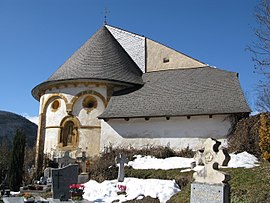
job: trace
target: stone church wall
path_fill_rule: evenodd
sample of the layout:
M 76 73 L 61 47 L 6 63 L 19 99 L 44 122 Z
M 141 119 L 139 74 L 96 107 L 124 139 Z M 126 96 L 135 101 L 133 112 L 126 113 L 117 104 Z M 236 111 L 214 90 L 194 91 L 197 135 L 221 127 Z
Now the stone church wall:
M 215 115 L 210 118 L 207 116 L 191 116 L 189 120 L 187 117 L 175 117 L 168 120 L 165 118 L 151 118 L 148 120 L 141 118 L 125 120 L 123 119 L 112 119 L 107 122 L 102 122 L 101 127 L 102 127 L 101 138 L 101 151 L 106 146 L 113 145 L 114 147 L 121 146 L 131 146 L 139 148 L 149 145 L 164 146 L 170 145 L 169 146 L 174 149 L 182 149 L 188 146 L 193 149 L 200 148 L 206 138 L 212 137 L 218 139 L 223 142 L 225 139 L 232 126 L 232 121 L 228 115 Z

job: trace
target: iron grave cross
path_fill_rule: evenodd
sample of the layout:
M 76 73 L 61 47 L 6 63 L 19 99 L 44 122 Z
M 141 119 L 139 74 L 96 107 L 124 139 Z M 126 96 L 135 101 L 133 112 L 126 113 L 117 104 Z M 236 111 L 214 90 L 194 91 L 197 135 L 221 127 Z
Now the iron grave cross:
M 227 182 L 230 178 L 230 176 L 224 172 L 218 171 L 218 167 L 219 165 L 226 166 L 231 158 L 225 149 L 219 151 L 219 147 L 222 143 L 212 138 L 208 138 L 205 142 L 204 145 L 204 149 L 197 152 L 195 156 L 196 163 L 201 163 L 201 161 L 204 165 L 204 168 L 200 171 L 194 173 L 193 176 L 195 180 L 195 182 L 206 183 L 214 184 L 218 184 Z
M 118 182 L 124 182 L 124 164 L 129 162 L 128 161 L 128 160 L 124 154 L 119 154 L 115 159 L 116 164 L 120 163 L 119 164 L 118 176 L 117 180 L 118 178 Z

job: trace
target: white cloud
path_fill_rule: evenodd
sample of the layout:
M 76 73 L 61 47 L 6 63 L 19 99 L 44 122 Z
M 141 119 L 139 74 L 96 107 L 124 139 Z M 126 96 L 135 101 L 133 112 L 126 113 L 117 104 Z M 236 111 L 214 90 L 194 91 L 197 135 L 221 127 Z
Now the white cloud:
M 31 116 L 26 113 L 24 113 L 21 115 L 30 121 L 36 124 L 37 126 L 39 121 L 39 116 Z
M 258 111 L 254 111 L 249 114 L 252 116 L 256 115 L 260 113 L 262 113 Z

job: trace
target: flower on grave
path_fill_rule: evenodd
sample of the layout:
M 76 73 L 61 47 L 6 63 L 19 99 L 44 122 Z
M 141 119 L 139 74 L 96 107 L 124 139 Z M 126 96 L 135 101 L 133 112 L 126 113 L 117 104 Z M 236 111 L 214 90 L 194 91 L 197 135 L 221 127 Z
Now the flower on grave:
M 124 185 L 120 185 L 119 183 L 118 188 L 120 191 L 121 192 L 125 192 L 127 187 Z
M 24 194 L 23 192 L 23 197 L 26 199 L 33 197 L 31 196 L 33 195 L 27 192 L 25 192 Z
M 84 185 L 80 184 L 72 184 L 70 185 L 69 186 L 69 192 L 70 192 L 72 196 L 82 196 L 84 192 L 83 191 L 85 187 Z
M 69 188 L 72 189 L 79 189 L 84 190 L 85 186 L 81 184 L 73 184 L 69 185 Z

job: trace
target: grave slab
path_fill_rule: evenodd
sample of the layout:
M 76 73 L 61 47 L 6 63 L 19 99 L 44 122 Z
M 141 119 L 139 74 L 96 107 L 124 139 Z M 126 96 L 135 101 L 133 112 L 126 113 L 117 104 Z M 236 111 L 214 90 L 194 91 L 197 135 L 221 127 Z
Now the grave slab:
M 73 203 L 75 202 L 71 200 L 65 201 L 61 201 L 58 199 L 48 198 L 47 201 L 48 199 L 49 203 Z M 84 200 L 79 200 L 81 201 L 76 201 L 76 203 L 94 203 L 92 201 Z
M 230 201 L 230 188 L 228 184 L 216 184 L 196 183 L 192 183 L 191 186 L 191 194 L 190 203 L 229 203 Z
M 69 189 L 69 185 L 74 184 L 76 184 L 78 180 L 78 165 L 69 165 L 65 167 L 60 169 L 52 169 L 52 187 L 53 199 L 59 199 L 63 201 L 65 201 L 69 199 L 70 197 Z

